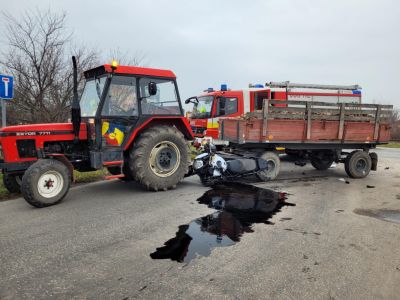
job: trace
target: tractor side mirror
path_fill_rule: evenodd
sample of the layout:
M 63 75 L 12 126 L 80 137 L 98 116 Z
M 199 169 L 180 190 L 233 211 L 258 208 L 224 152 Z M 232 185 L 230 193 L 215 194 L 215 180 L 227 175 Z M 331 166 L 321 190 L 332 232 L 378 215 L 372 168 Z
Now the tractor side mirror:
M 148 85 L 148 91 L 150 96 L 153 96 L 157 94 L 157 84 L 154 82 L 149 82 Z
M 185 100 L 185 104 L 194 103 L 192 104 L 197 104 L 199 102 L 197 97 L 195 96 L 193 97 L 191 97 Z

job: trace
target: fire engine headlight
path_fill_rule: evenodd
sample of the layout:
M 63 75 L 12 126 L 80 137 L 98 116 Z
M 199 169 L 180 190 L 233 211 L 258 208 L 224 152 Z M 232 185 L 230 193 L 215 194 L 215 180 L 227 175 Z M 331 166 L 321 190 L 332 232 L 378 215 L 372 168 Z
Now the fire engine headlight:
M 200 169 L 202 168 L 204 164 L 202 160 L 195 160 L 193 164 L 193 168 L 196 170 Z

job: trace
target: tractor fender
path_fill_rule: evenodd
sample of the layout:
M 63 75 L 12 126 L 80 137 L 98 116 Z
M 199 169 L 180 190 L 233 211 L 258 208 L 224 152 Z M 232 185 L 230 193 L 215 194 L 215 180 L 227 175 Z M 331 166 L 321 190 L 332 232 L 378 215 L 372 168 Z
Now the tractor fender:
M 127 138 L 123 145 L 123 150 L 128 150 L 132 143 L 139 134 L 143 131 L 150 127 L 158 126 L 163 125 L 175 126 L 184 135 L 187 140 L 195 139 L 189 123 L 185 117 L 181 116 L 168 116 L 162 117 L 158 116 L 150 118 L 144 122 L 137 126 L 131 134 L 129 138 Z
M 50 154 L 46 154 L 46 157 L 54 159 L 59 161 L 65 165 L 66 165 L 69 170 L 69 171 L 71 175 L 71 181 L 74 182 L 75 182 L 74 172 L 74 168 L 72 164 L 67 158 L 64 154 L 56 153 L 52 153 Z

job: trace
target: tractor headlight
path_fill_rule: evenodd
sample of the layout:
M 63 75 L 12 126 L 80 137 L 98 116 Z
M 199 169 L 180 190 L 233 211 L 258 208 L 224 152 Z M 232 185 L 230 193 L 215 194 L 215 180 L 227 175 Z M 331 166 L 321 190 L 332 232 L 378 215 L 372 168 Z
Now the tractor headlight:
M 193 164 L 193 168 L 196 170 L 200 169 L 202 168 L 204 164 L 202 160 L 195 160 Z

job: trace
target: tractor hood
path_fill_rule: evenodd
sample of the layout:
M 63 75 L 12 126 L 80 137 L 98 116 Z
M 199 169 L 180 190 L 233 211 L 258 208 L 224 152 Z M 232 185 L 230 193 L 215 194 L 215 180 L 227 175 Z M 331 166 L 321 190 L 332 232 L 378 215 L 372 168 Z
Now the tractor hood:
M 10 126 L 0 129 L 0 137 L 15 136 L 35 136 L 58 135 L 68 135 L 73 134 L 73 127 L 72 123 L 51 123 L 47 124 L 36 124 L 24 125 Z M 86 134 L 86 124 L 82 123 L 80 127 L 80 139 L 85 138 L 82 134 Z

